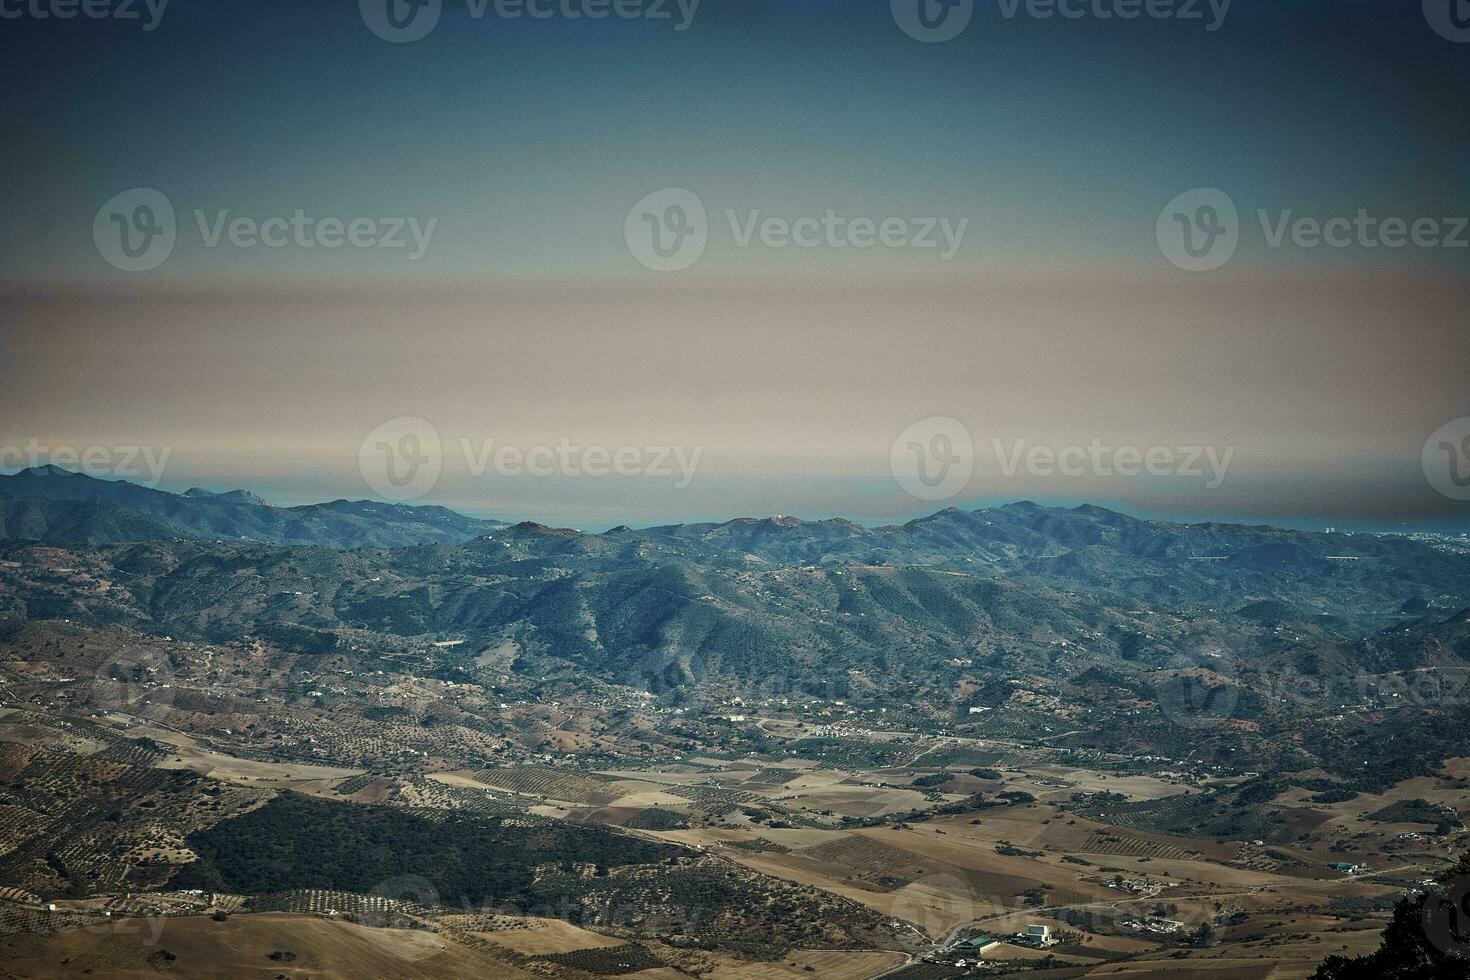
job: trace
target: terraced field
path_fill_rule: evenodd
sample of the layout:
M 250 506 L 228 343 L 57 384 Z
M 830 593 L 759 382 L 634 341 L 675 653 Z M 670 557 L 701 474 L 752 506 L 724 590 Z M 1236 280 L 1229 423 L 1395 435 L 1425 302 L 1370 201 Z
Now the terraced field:
M 1078 850 L 1083 853 L 1118 856 L 1187 860 L 1198 856 L 1196 852 L 1191 852 L 1177 846 L 1143 839 L 1112 834 L 1103 831 L 1093 833 Z
M 750 791 L 729 789 L 704 785 L 681 785 L 668 790 L 676 795 L 690 799 L 698 809 L 712 811 L 719 807 L 732 808 L 741 804 L 754 802 L 762 799 L 761 795 Z
M 838 864 L 850 868 L 863 878 L 890 888 L 902 887 L 924 873 L 918 856 L 878 840 L 856 835 L 851 835 L 813 847 L 804 852 L 805 856 L 816 860 Z
M 399 917 L 421 913 L 423 907 L 401 899 L 378 895 L 365 895 L 351 892 L 317 889 L 299 889 L 256 898 L 249 903 L 251 911 L 324 914 L 350 914 L 388 921 Z
M 605 806 L 626 794 L 610 787 L 613 778 L 594 774 L 584 774 L 537 766 L 478 770 L 471 774 L 473 779 L 485 784 L 532 796 L 591 806 Z
M 627 944 L 621 946 L 581 950 L 547 955 L 540 957 L 549 962 L 599 976 L 616 976 L 664 967 L 664 961 L 655 956 L 644 946 L 637 944 Z
M 746 784 L 754 784 L 770 786 L 780 786 L 801 774 L 799 770 L 780 768 L 770 768 L 760 770 L 752 775 L 746 780 Z
M 337 784 L 333 791 L 339 795 L 348 796 L 353 795 L 375 782 L 379 777 L 371 773 L 364 773 L 360 775 L 348 777 Z
M 164 749 L 156 744 L 146 741 L 130 739 L 118 739 L 106 748 L 92 755 L 93 759 L 127 764 L 135 766 L 150 766 L 164 757 Z

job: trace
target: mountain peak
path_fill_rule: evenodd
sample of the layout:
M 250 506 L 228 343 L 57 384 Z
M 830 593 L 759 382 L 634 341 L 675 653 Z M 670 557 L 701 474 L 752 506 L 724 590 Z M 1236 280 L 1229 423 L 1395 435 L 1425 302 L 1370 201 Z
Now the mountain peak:
M 241 488 L 216 495 L 218 499 L 250 504 L 258 506 L 270 506 L 266 500 L 253 492 Z
M 930 525 L 972 519 L 973 515 L 957 507 L 950 507 L 932 514 L 917 518 L 907 523 L 907 527 L 925 527 Z
M 84 474 L 64 469 L 53 463 L 39 465 L 23 470 L 15 475 L 20 476 L 53 477 L 82 477 L 86 475 Z
M 270 507 L 264 498 L 243 489 L 236 489 L 218 494 L 214 491 L 208 491 L 201 486 L 192 486 L 182 493 L 180 497 L 187 497 L 193 500 L 204 500 L 224 502 L 228 504 L 250 504 L 256 507 Z
M 537 522 L 525 521 L 513 526 L 510 530 L 514 533 L 526 535 L 532 535 L 554 537 L 572 537 L 580 534 L 578 530 L 567 528 L 554 528 Z

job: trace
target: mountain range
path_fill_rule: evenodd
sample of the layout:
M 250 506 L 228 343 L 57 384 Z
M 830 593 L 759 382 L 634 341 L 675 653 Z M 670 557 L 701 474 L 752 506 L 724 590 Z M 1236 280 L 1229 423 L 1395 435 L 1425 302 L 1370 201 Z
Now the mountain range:
M 18 561 L 4 575 L 0 610 L 15 616 L 72 618 L 222 641 L 248 632 L 306 637 L 324 648 L 357 633 L 417 640 L 463 639 L 473 649 L 505 648 L 521 669 L 575 671 L 655 690 L 729 677 L 748 684 L 777 675 L 793 683 L 889 677 L 900 663 L 935 681 L 945 663 L 969 661 L 1011 674 L 1042 669 L 1066 674 L 1101 664 L 1142 668 L 1177 662 L 1206 663 L 1221 649 L 1234 661 L 1278 657 L 1305 663 L 1410 668 L 1470 655 L 1465 626 L 1452 618 L 1470 605 L 1470 556 L 1401 537 L 1310 533 L 1266 527 L 1139 520 L 1092 505 L 1062 510 L 1023 502 L 974 512 L 951 509 L 900 526 L 866 527 L 845 520 L 805 521 L 784 517 L 586 533 L 537 525 L 477 521 L 440 508 L 343 501 L 277 509 L 244 492 L 175 494 L 54 471 L 30 471 L 0 480 L 6 538 L 0 552 L 19 554 L 35 541 L 69 548 L 65 563 L 106 588 L 79 587 Z M 1411 652 L 1393 637 L 1405 627 L 1420 631 Z
M 536 524 L 475 521 L 441 508 L 344 502 L 276 509 L 243 492 L 173 494 L 57 472 L 31 472 L 0 480 L 6 534 L 0 538 L 0 623 L 47 620 L 215 644 L 261 643 L 305 669 L 412 670 L 443 679 L 539 691 L 547 700 L 602 689 L 651 693 L 674 704 L 788 696 L 884 705 L 896 722 L 958 724 L 976 734 L 1068 740 L 1077 746 L 1229 758 L 1295 743 L 1303 765 L 1360 766 L 1385 709 L 1419 711 L 1415 738 L 1396 740 L 1390 773 L 1413 773 L 1466 720 L 1463 681 L 1470 673 L 1470 554 L 1456 544 L 1382 535 L 1309 533 L 1268 527 L 1141 520 L 1092 505 L 1063 510 L 1024 502 L 975 511 L 951 509 L 895 527 L 780 517 L 588 533 Z M 1177 713 L 1214 702 L 1223 687 L 1237 730 L 1178 723 Z M 1351 702 L 1359 705 L 1350 729 L 1332 720 Z
M 502 526 L 502 522 L 473 519 L 441 507 L 422 507 L 347 500 L 293 507 L 275 507 L 244 489 L 216 494 L 196 487 L 179 495 L 122 481 L 103 480 L 48 465 L 28 469 L 11 476 L 0 476 L 0 530 L 6 538 L 97 545 L 130 541 L 182 538 L 258 541 L 284 545 L 314 545 L 332 548 L 391 547 L 431 543 L 460 543 Z

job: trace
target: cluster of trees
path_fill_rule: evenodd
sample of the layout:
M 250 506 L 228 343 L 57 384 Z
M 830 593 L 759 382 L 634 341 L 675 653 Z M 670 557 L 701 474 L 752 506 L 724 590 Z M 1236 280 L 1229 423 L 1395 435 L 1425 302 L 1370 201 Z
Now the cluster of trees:
M 285 792 L 263 807 L 189 836 L 188 844 L 200 857 L 175 875 L 174 886 L 256 895 L 299 889 L 326 889 L 368 894 L 379 890 L 385 881 L 406 880 L 426 883 L 426 897 L 415 896 L 416 901 L 460 906 L 530 898 L 535 869 L 545 865 L 615 867 L 652 864 L 673 859 L 683 852 L 676 848 L 592 827 L 568 827 L 549 822 L 530 826 L 493 817 L 454 813 L 436 819 L 392 807 L 351 805 Z
M 1373 953 L 1357 957 L 1330 956 L 1319 968 L 1313 980 L 1465 980 L 1470 977 L 1470 853 L 1461 858 L 1457 866 L 1442 876 L 1440 886 L 1426 893 L 1401 899 L 1394 909 L 1393 919 L 1385 930 L 1380 948 Z

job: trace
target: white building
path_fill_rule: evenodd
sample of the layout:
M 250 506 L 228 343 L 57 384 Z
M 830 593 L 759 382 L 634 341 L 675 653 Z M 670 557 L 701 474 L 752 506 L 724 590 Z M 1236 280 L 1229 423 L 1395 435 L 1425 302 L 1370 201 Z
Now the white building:
M 1029 924 L 1027 927 L 1026 938 L 1028 942 L 1038 946 L 1049 946 L 1054 942 L 1050 927 L 1046 925 L 1036 924 Z

